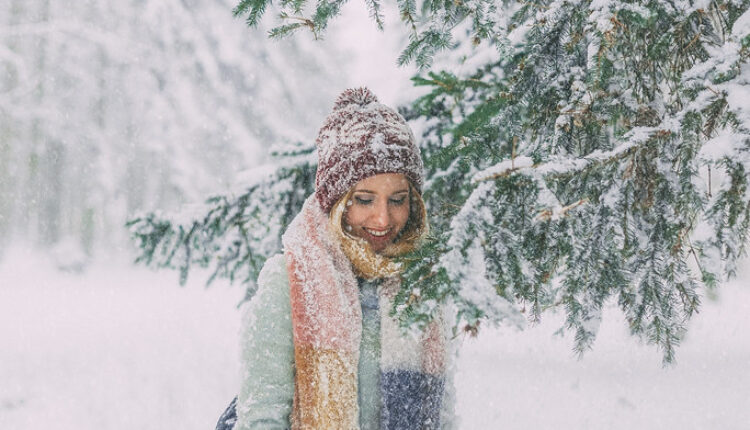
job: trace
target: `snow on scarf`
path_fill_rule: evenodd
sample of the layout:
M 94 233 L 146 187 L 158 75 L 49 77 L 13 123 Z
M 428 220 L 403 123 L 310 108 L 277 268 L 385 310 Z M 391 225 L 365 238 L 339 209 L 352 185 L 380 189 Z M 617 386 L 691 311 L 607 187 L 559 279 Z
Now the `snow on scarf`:
M 305 203 L 302 210 L 292 222 L 282 239 L 285 251 L 290 284 L 295 367 L 295 391 L 291 421 L 292 429 L 359 429 L 358 391 L 357 386 L 359 352 L 362 330 L 362 317 L 357 280 L 351 263 L 330 231 L 328 219 L 313 194 Z M 394 296 L 400 287 L 400 276 L 393 276 L 384 280 L 378 288 L 381 316 L 381 352 L 380 363 L 381 429 L 436 429 L 440 427 L 440 412 L 444 389 L 445 341 L 439 324 L 435 321 L 421 334 L 421 338 L 402 332 L 395 321 L 388 314 Z

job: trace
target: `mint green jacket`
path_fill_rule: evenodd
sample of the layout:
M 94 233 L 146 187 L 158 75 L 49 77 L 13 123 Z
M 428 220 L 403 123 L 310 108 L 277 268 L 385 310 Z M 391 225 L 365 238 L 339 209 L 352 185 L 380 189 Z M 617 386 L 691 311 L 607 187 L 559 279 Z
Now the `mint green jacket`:
M 292 331 L 289 281 L 284 256 L 279 254 L 267 260 L 258 278 L 258 289 L 254 297 L 243 306 L 240 339 L 241 367 L 241 387 L 238 397 L 235 430 L 286 429 L 290 427 L 289 421 L 294 393 L 294 349 Z M 377 287 L 375 283 L 362 282 L 360 286 L 360 299 L 363 305 L 362 337 L 358 373 L 360 420 L 360 430 L 379 430 L 380 399 L 378 386 L 380 371 L 379 365 L 380 349 L 379 316 L 377 305 L 373 307 L 367 304 L 377 304 Z M 449 367 L 441 417 L 442 427 L 446 429 L 454 429 L 452 373 Z

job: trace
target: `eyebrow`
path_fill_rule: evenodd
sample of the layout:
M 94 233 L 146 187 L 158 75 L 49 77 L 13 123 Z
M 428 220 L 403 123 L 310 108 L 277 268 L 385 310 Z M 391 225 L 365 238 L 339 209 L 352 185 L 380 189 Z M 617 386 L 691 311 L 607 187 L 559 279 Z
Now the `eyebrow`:
M 378 194 L 377 192 L 365 189 L 361 189 L 357 190 L 354 190 L 355 193 L 363 193 L 374 194 Z M 392 195 L 404 193 L 408 193 L 409 191 L 408 189 L 404 189 L 391 193 L 391 195 Z

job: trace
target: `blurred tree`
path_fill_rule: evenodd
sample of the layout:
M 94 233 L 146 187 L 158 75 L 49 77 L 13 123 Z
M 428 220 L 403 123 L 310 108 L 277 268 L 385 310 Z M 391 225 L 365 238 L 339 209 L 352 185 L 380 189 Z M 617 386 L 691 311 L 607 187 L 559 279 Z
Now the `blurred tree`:
M 314 56 L 305 51 L 305 42 L 269 42 L 262 33 L 250 36 L 240 22 L 232 21 L 230 0 L 135 0 L 113 3 L 98 0 L 82 2 L 12 1 L 0 4 L 0 236 L 0 253 L 12 240 L 25 241 L 52 248 L 60 246 L 90 255 L 126 246 L 129 240 L 122 226 L 126 219 L 142 210 L 173 209 L 234 181 L 237 173 L 262 161 L 271 143 L 296 139 L 300 130 L 313 127 L 311 113 L 324 108 L 319 88 L 334 80 L 321 66 L 325 53 Z M 274 51 L 283 47 L 285 55 Z

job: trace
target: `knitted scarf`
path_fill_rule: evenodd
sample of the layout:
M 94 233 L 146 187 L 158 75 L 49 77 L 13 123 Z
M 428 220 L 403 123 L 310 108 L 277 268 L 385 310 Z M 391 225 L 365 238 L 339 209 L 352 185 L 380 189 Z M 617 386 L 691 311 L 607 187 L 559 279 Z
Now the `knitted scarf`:
M 295 391 L 291 421 L 292 429 L 359 429 L 358 388 L 358 365 L 362 326 L 362 316 L 357 279 L 350 261 L 330 230 L 328 217 L 322 210 L 314 194 L 305 203 L 302 210 L 292 222 L 282 238 L 289 272 L 295 366 Z M 399 275 L 385 278 L 378 287 L 381 329 L 380 385 L 381 407 L 380 429 L 436 429 L 440 427 L 440 411 L 443 398 L 446 342 L 440 323 L 435 321 L 418 335 L 404 333 L 388 314 L 401 283 Z

